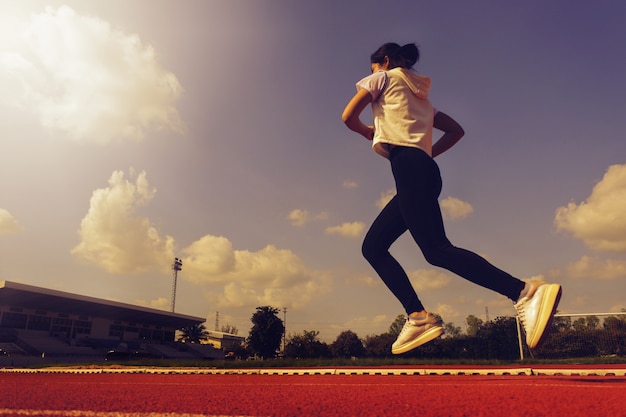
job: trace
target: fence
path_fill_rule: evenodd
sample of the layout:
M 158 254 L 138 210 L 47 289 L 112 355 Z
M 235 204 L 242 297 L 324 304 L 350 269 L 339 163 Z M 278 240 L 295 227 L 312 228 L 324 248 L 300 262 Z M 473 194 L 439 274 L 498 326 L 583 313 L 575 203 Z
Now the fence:
M 626 312 L 619 313 L 592 313 L 570 314 L 556 314 L 546 339 L 540 348 L 530 351 L 525 343 L 519 320 L 516 317 L 520 360 L 523 360 L 526 355 L 533 357 L 551 359 L 564 359 L 589 357 L 600 358 L 607 358 L 623 356 L 626 352 Z

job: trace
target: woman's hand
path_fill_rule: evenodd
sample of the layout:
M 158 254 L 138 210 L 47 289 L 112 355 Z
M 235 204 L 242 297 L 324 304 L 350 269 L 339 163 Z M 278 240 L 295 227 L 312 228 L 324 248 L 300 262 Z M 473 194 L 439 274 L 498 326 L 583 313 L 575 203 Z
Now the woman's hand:
M 375 130 L 374 126 L 367 126 L 368 132 L 366 138 L 367 139 L 371 141 L 373 140 L 375 134 Z
M 464 135 L 464 130 L 455 120 L 446 114 L 439 111 L 434 118 L 434 128 L 435 128 L 444 132 L 443 136 L 432 146 L 432 157 L 434 158 L 446 151 L 456 144 Z

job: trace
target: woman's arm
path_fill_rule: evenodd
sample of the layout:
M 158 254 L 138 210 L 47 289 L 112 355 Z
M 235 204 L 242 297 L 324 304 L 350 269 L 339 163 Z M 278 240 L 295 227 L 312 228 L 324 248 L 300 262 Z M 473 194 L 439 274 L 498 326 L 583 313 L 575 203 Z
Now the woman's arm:
M 374 135 L 374 127 L 365 125 L 360 119 L 360 114 L 364 109 L 372 100 L 371 94 L 366 89 L 360 89 L 353 97 L 344 109 L 342 116 L 343 121 L 349 129 L 360 134 L 369 140 L 372 140 Z
M 457 143 L 463 136 L 465 132 L 461 126 L 452 118 L 446 114 L 439 111 L 434 118 L 434 126 L 435 128 L 444 132 L 443 136 L 432 146 L 432 156 L 433 158 L 445 152 Z

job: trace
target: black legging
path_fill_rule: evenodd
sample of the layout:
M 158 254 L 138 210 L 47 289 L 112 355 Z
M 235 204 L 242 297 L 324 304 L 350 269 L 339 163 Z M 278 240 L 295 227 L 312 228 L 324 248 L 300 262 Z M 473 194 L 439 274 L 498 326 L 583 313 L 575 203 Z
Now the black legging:
M 497 292 L 516 302 L 524 286 L 524 282 L 495 267 L 481 257 L 472 252 L 453 246 L 446 236 L 438 200 L 442 186 L 442 182 L 439 169 L 435 161 L 421 149 L 407 147 L 397 147 L 392 150 L 390 157 L 397 193 L 376 218 L 365 237 L 362 248 L 363 255 L 376 271 L 390 290 L 402 304 L 408 314 L 424 310 L 423 306 L 402 267 L 389 252 L 390 246 L 408 229 L 421 250 L 425 258 L 430 264 L 444 268 L 474 283 Z

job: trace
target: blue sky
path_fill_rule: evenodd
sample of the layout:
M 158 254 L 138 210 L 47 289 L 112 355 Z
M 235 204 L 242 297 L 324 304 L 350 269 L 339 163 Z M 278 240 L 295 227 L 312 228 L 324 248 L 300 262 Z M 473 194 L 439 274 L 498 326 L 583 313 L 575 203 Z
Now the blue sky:
M 45 1 L 0 2 L 0 80 L 0 279 L 169 310 L 172 279 L 170 266 L 175 255 L 183 259 L 175 311 L 206 318 L 210 329 L 219 310 L 220 324 L 232 324 L 246 334 L 256 306 L 288 307 L 287 331 L 319 330 L 322 340 L 332 341 L 341 331 L 351 329 L 361 336 L 383 333 L 402 309 L 360 255 L 361 239 L 385 199 L 394 191 L 388 162 L 371 151 L 370 144 L 344 127 L 339 117 L 358 80 L 369 73 L 369 56 L 382 42 L 418 43 L 422 57 L 415 69 L 432 77 L 431 102 L 460 122 L 467 134 L 457 146 L 437 159 L 444 179 L 442 199 L 448 235 L 454 244 L 477 252 L 522 280 L 537 276 L 564 285 L 561 312 L 590 313 L 621 311 L 626 287 L 626 144 L 623 138 L 626 89 L 626 5 L 616 0 L 577 4 L 567 1 L 479 2 L 259 1 Z M 509 300 L 428 265 L 407 235 L 391 249 L 406 268 L 427 308 L 463 329 L 466 315 L 513 315 Z

